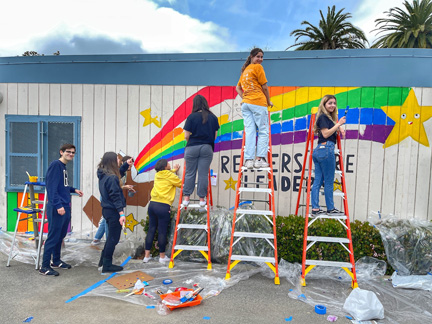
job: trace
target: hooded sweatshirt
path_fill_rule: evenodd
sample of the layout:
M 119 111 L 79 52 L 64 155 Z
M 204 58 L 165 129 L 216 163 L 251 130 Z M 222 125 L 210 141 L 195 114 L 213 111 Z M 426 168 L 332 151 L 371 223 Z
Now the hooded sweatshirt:
M 120 186 L 119 179 L 116 175 L 104 173 L 102 169 L 97 169 L 97 176 L 99 180 L 99 189 L 101 197 L 101 204 L 102 208 L 106 208 L 115 209 L 119 212 L 123 211 L 126 205 L 126 201 L 122 190 Z
M 154 186 L 151 192 L 151 201 L 168 204 L 171 205 L 175 198 L 176 191 L 176 187 L 181 187 L 182 182 L 176 174 L 174 170 L 163 170 L 156 173 L 154 181 Z

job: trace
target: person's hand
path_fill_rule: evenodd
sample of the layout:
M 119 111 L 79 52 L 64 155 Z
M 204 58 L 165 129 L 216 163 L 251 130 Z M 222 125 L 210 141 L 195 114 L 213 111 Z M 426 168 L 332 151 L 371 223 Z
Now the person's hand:
M 175 164 L 173 170 L 175 170 L 176 174 L 180 168 L 180 165 L 179 164 Z
M 79 197 L 82 197 L 83 196 L 83 192 L 81 190 L 77 189 L 76 188 L 75 193 L 77 193 Z
M 119 219 L 120 225 L 123 226 L 125 225 L 126 217 L 125 216 L 121 216 Z
M 340 126 L 346 123 L 346 117 L 344 116 L 340 118 L 337 124 Z
M 62 208 L 57 209 L 57 213 L 60 215 L 64 215 L 65 214 L 65 210 L 64 207 L 60 207 Z
M 268 103 L 268 107 L 273 107 L 273 104 L 270 100 Z
M 340 129 L 339 127 L 340 134 L 341 134 L 344 139 L 346 135 L 346 133 L 345 129 L 341 127 Z
M 133 185 L 125 185 L 121 188 L 123 189 L 127 189 L 129 191 L 136 192 Z
M 131 158 L 127 160 L 128 165 L 130 166 L 134 163 L 134 159 L 132 158 Z

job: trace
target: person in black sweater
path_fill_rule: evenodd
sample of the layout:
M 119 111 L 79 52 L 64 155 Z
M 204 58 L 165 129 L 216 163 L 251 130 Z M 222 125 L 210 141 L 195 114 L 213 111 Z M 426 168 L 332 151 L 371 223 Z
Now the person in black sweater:
M 71 193 L 76 193 L 82 198 L 83 192 L 68 185 L 68 176 L 66 166 L 68 162 L 73 160 L 76 150 L 74 144 L 63 144 L 59 151 L 60 155 L 60 159 L 52 162 L 49 167 L 46 174 L 46 185 L 48 202 L 46 208 L 46 213 L 48 221 L 48 235 L 44 245 L 44 251 L 42 263 L 39 273 L 45 275 L 57 276 L 60 274 L 51 268 L 69 269 L 72 267 L 60 259 L 62 242 L 67 233 L 68 226 L 71 219 Z
M 190 197 L 194 190 L 195 185 L 196 174 L 198 170 L 197 193 L 200 200 L 199 204 L 203 207 L 206 205 L 205 197 L 207 196 L 208 178 L 208 173 L 211 162 L 213 158 L 214 144 L 219 126 L 217 117 L 209 110 L 209 106 L 206 98 L 201 95 L 196 95 L 193 100 L 193 105 L 192 112 L 188 117 L 184 126 L 185 138 L 187 142 L 184 155 L 186 166 L 183 193 L 183 206 L 188 206 Z
M 103 264 L 102 272 L 115 272 L 123 270 L 123 267 L 111 264 L 115 247 L 119 241 L 122 227 L 125 223 L 125 218 L 124 209 L 126 206 L 126 201 L 121 187 L 120 180 L 121 177 L 119 167 L 121 161 L 115 152 L 106 152 L 98 166 L 97 174 L 99 181 L 99 189 L 101 197 L 102 214 L 108 225 L 108 236 L 103 250 L 101 254 L 101 260 L 100 265 Z

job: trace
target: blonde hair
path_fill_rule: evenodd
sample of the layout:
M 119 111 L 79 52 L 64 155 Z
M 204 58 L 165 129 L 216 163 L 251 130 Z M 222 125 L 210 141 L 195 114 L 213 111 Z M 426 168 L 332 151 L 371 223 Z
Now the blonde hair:
M 315 123 L 313 129 L 313 131 L 316 135 L 320 130 L 317 125 L 317 122 L 320 116 L 323 114 L 327 116 L 330 119 L 336 124 L 338 120 L 338 111 L 337 106 L 334 111 L 330 114 L 325 107 L 325 104 L 331 99 L 335 99 L 337 103 L 337 98 L 333 95 L 325 95 L 322 99 L 319 105 L 317 115 L 316 113 Z

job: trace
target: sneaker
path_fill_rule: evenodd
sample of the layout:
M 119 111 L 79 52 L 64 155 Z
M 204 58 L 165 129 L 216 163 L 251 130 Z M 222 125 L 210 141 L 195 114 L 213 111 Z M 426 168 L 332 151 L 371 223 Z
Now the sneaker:
M 321 215 L 326 213 L 321 209 L 318 210 L 312 210 L 311 214 L 312 216 L 316 216 Z
M 41 267 L 41 270 L 40 268 L 39 272 L 41 275 L 52 276 L 59 276 L 59 273 L 51 268 L 52 267 Z
M 54 268 L 68 269 L 72 268 L 72 266 L 60 260 L 61 261 L 57 264 L 53 264 L 55 263 L 51 262 L 51 267 Z
M 183 200 L 182 204 L 185 208 L 186 207 L 189 205 L 189 200 Z
M 345 215 L 344 212 L 338 210 L 338 209 L 335 208 L 329 211 L 327 211 L 327 214 L 330 216 L 341 216 Z
M 151 257 L 146 258 L 148 257 L 144 257 L 143 262 L 144 263 L 148 263 L 151 259 L 153 257 L 149 256 Z
M 200 201 L 199 204 L 200 207 L 205 207 L 206 205 L 206 201 L 204 200 L 205 201 Z
M 264 158 L 259 159 L 261 160 L 256 159 L 253 165 L 253 167 L 258 169 L 261 168 L 265 168 L 269 167 L 269 165 Z
M 95 239 L 91 242 L 91 246 L 95 246 L 100 244 L 101 242 L 101 240 L 97 239 Z
M 170 258 L 166 256 L 163 258 L 159 258 L 159 262 L 163 264 L 165 264 L 165 262 L 169 262 L 170 260 Z
M 248 169 L 253 169 L 254 165 L 254 164 L 253 160 L 246 160 L 245 163 L 245 167 Z

